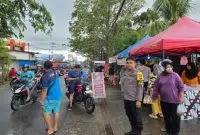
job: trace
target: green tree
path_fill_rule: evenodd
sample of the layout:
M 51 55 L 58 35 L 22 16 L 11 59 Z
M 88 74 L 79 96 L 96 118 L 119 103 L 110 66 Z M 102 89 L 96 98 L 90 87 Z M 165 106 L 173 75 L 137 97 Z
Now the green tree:
M 179 18 L 185 15 L 189 12 L 189 10 L 191 7 L 191 0 L 156 0 L 153 6 L 153 8 L 160 16 L 161 17 L 168 21 L 172 22 L 170 23 L 175 23 Z
M 148 35 L 153 36 L 161 32 L 174 23 L 181 17 L 187 14 L 191 6 L 191 0 L 156 0 L 151 9 L 149 9 L 145 12 L 135 18 L 135 25 L 137 25 L 139 26 L 137 30 L 141 35 L 142 36 Z
M 52 18 L 49 11 L 45 8 L 46 7 L 38 2 L 39 1 L 33 0 L 0 0 L 0 38 L 4 38 L 14 36 L 12 35 L 21 37 L 23 36 L 22 32 L 26 29 L 25 21 L 29 21 L 31 25 L 35 30 L 35 32 L 40 31 L 45 32 L 43 33 L 49 34 L 52 30 L 53 23 Z
M 8 74 L 9 67 L 12 61 L 11 60 L 12 57 L 10 55 L 7 48 L 6 48 L 5 44 L 1 39 L 0 42 L 0 63 L 1 71 L 2 77 L 1 75 L 2 81 L 3 83 L 7 77 L 7 72 Z
M 73 51 L 76 51 L 89 57 L 92 59 L 97 58 L 100 54 L 100 49 L 101 47 L 104 55 L 104 60 L 111 56 L 117 51 L 122 48 L 119 46 L 124 46 L 125 42 L 127 42 L 124 37 L 132 34 L 131 26 L 132 22 L 131 21 L 136 12 L 140 9 L 143 4 L 144 0 L 126 0 L 118 20 L 113 28 L 109 34 L 109 30 L 115 18 L 120 7 L 121 0 L 76 0 L 74 6 L 75 10 L 72 14 L 72 20 L 70 23 L 70 33 L 71 31 L 70 45 Z M 116 44 L 116 39 L 118 41 Z
M 157 34 L 167 28 L 169 24 L 168 21 L 166 21 L 160 17 L 158 13 L 155 10 L 149 9 L 145 12 L 144 12 L 137 16 L 135 18 L 134 24 L 138 26 L 137 31 L 140 35 L 142 37 L 144 37 L 146 35 L 153 36 Z

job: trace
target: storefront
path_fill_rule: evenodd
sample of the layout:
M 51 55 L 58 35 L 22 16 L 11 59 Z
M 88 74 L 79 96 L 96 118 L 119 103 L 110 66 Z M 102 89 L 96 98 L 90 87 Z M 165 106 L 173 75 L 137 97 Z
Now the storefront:
M 21 41 L 19 41 L 12 39 L 7 39 L 6 42 L 6 44 L 9 50 L 15 51 L 19 51 L 24 52 L 25 50 L 25 42 Z
M 12 57 L 13 57 L 13 61 L 12 62 L 11 67 L 14 67 L 18 70 L 20 70 L 22 66 L 26 64 L 27 65 L 31 66 L 35 65 L 36 61 L 36 58 L 34 53 L 30 52 L 13 51 L 12 51 L 9 52 Z

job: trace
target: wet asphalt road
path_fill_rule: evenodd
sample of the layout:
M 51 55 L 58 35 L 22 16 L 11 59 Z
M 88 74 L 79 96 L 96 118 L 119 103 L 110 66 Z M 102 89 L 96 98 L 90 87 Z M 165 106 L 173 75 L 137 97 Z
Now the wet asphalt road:
M 38 102 L 26 106 L 20 110 L 16 112 L 13 112 L 10 107 L 10 103 L 12 95 L 12 93 L 9 89 L 9 86 L 1 86 L 0 89 L 0 135 L 44 135 L 46 134 L 45 129 L 46 128 L 42 119 L 40 106 Z M 61 117 L 66 117 L 67 114 L 66 103 L 67 102 L 65 98 L 64 99 L 62 102 Z M 65 87 L 63 79 L 61 77 L 61 84 L 63 91 L 65 91 Z M 60 125 L 62 125 L 64 121 L 61 118 Z
M 106 91 L 107 95 L 107 99 L 104 101 L 97 102 L 95 111 L 92 115 L 86 114 L 83 104 L 75 104 L 72 111 L 67 111 L 66 104 L 67 106 L 67 101 L 65 97 L 63 98 L 61 108 L 61 116 L 59 130 L 55 135 L 122 135 L 130 129 L 128 120 L 125 114 L 123 106 L 123 99 L 121 93 L 118 89 L 114 88 L 107 88 Z M 27 106 L 16 112 L 13 112 L 10 108 L 10 102 L 12 94 L 7 86 L 1 86 L 0 89 L 0 135 L 46 135 L 45 128 L 46 128 L 42 117 L 39 103 L 32 104 Z M 143 117 L 144 121 L 144 128 L 143 135 L 164 135 L 160 131 L 160 129 L 163 125 L 163 120 L 153 120 L 148 117 L 148 108 L 144 113 Z M 200 135 L 200 122 L 197 118 L 196 120 L 184 121 L 181 122 L 181 131 L 180 135 Z M 65 88 L 63 78 L 61 78 L 61 85 L 64 92 L 66 91 Z

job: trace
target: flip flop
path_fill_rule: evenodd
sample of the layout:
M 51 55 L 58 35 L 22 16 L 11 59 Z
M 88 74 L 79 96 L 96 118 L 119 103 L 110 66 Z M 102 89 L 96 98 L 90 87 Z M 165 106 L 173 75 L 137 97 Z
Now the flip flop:
M 59 129 L 55 130 L 54 128 L 54 132 L 57 132 L 58 130 Z
M 55 135 L 53 134 L 57 132 L 57 131 L 52 132 L 54 133 L 49 134 L 48 133 L 48 129 L 47 128 L 45 129 L 48 135 Z
M 53 132 L 50 134 L 47 132 L 47 135 L 55 135 L 53 134 L 56 132 Z

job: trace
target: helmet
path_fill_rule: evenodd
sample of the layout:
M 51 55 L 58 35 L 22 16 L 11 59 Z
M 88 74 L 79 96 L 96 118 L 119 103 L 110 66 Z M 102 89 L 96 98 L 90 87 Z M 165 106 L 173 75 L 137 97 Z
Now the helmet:
M 162 61 L 161 64 L 163 67 L 166 67 L 166 65 L 172 65 L 173 61 L 169 59 L 166 59 Z
M 29 68 L 29 65 L 26 64 L 21 67 L 23 68 Z

